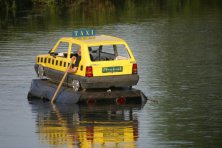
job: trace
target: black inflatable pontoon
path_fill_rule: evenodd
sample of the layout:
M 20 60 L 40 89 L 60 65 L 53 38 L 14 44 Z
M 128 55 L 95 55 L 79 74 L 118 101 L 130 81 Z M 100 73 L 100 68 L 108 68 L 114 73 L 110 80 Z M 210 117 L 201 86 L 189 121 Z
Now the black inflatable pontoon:
M 119 104 L 124 103 L 133 103 L 131 102 L 138 103 L 142 103 L 142 102 L 147 100 L 147 97 L 139 90 L 133 88 L 131 89 L 122 89 L 124 88 L 118 89 L 108 89 L 110 90 L 104 89 L 97 89 L 82 91 L 75 92 L 72 88 L 64 86 L 63 85 L 59 92 L 56 99 L 56 102 L 65 103 L 93 103 L 97 102 L 104 103 L 115 103 Z M 46 100 L 50 101 L 54 94 L 58 86 L 58 84 L 53 83 L 46 79 L 33 79 L 31 85 L 28 95 L 28 99 L 30 100 L 38 98 L 39 99 Z

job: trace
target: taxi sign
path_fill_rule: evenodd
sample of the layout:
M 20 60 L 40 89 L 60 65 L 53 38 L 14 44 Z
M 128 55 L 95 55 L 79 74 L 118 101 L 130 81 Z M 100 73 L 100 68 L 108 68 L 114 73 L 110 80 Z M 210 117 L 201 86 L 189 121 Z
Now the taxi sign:
M 74 30 L 72 33 L 72 37 L 82 37 L 95 36 L 96 35 L 96 31 L 93 29 L 80 29 L 78 30 Z

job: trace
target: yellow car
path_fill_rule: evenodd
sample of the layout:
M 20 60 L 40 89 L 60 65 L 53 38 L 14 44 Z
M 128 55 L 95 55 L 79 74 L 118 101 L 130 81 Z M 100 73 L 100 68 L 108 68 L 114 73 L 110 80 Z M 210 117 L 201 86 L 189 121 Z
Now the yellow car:
M 95 35 L 95 31 L 90 29 L 78 30 L 73 32 L 73 37 L 62 37 L 48 53 L 49 54 L 37 55 L 36 60 L 35 68 L 37 75 L 41 78 L 45 77 L 49 79 L 54 82 L 59 83 L 68 67 L 71 61 L 71 57 L 77 56 L 78 50 L 81 50 L 81 59 L 78 63 L 77 71 L 72 73 L 68 74 L 63 84 L 68 86 L 73 87 L 75 91 L 82 89 L 84 90 L 94 88 L 103 88 L 124 87 L 130 88 L 138 83 L 139 77 L 137 71 L 137 64 L 135 59 L 131 51 L 126 42 L 122 39 L 116 37 L 104 35 Z

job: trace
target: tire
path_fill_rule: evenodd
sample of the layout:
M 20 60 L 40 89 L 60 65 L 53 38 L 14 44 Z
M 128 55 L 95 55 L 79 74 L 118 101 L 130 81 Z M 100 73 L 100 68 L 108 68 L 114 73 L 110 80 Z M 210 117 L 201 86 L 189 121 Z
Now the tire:
M 129 90 L 132 90 L 132 86 L 129 86 Z
M 38 69 L 37 73 L 39 78 L 42 79 L 44 78 L 44 70 L 43 66 L 39 65 L 38 68 Z
M 80 88 L 80 82 L 77 80 L 72 80 L 71 85 L 74 91 L 77 92 Z
M 27 97 L 27 98 L 29 102 L 32 98 L 32 95 L 29 91 Z

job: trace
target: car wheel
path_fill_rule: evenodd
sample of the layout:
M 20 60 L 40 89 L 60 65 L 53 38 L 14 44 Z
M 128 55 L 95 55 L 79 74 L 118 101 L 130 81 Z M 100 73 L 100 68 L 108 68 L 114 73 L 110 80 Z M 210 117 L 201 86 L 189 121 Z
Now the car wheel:
M 29 102 L 32 98 L 32 95 L 29 91 L 27 97 L 27 98 Z
M 74 91 L 77 92 L 79 90 L 80 86 L 80 82 L 77 80 L 72 80 L 71 85 Z
M 132 90 L 132 86 L 129 86 L 129 90 Z
M 41 79 L 45 78 L 44 77 L 44 70 L 43 66 L 39 65 L 38 68 L 38 77 Z

